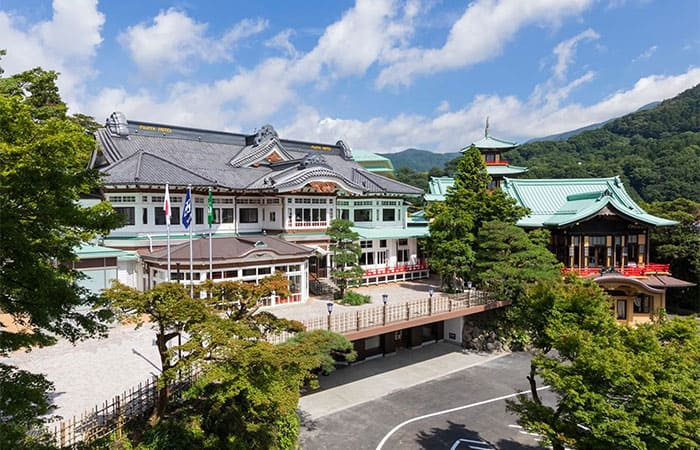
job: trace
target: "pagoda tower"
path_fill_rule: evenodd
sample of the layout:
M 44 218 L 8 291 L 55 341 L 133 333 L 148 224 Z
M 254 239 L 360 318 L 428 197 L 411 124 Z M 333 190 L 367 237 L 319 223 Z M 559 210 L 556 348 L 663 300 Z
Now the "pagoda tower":
M 510 165 L 509 162 L 502 157 L 502 153 L 514 149 L 518 145 L 516 142 L 498 138 L 489 135 L 489 119 L 487 116 L 485 129 L 483 138 L 476 141 L 471 144 L 479 149 L 483 156 L 486 164 L 488 173 L 493 180 L 488 188 L 492 189 L 500 187 L 504 177 L 509 177 L 526 172 L 528 169 L 524 167 Z M 466 147 L 460 151 L 463 153 L 470 147 Z

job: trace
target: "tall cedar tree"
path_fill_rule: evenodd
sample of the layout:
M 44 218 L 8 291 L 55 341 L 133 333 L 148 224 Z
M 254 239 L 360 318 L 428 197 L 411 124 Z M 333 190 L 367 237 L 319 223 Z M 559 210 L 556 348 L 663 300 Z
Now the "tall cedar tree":
M 352 222 L 344 219 L 335 219 L 331 223 L 326 232 L 331 240 L 329 248 L 333 255 L 333 268 L 331 275 L 339 289 L 340 298 L 343 298 L 347 287 L 356 284 L 364 272 L 359 263 L 359 259 L 361 255 L 361 248 L 357 242 L 359 241 L 359 234 L 351 230 Z
M 72 269 L 72 262 L 76 260 L 75 248 L 117 227 L 122 220 L 106 201 L 90 208 L 82 208 L 78 203 L 81 193 L 96 192 L 102 183 L 98 172 L 86 169 L 88 158 L 95 144 L 94 139 L 66 113 L 67 108 L 61 100 L 55 82 L 58 74 L 38 68 L 6 78 L 0 77 L 0 290 L 0 311 L 4 327 L 13 321 L 24 327 L 24 332 L 0 332 L 0 355 L 21 348 L 50 345 L 60 337 L 73 341 L 104 333 L 108 311 L 90 309 L 99 305 L 100 299 L 77 284 L 82 274 Z M 40 423 L 38 416 L 48 412 L 46 392 L 52 385 L 43 378 L 0 364 L 0 399 L 0 448 L 19 448 L 39 445 L 26 434 L 28 429 Z
M 440 274 L 444 286 L 449 290 L 459 289 L 467 279 L 472 279 L 475 275 L 475 255 L 476 236 L 484 223 L 495 220 L 514 224 L 527 211 L 518 206 L 500 190 L 488 190 L 490 179 L 482 155 L 476 147 L 471 146 L 458 161 L 454 186 L 449 189 L 444 202 L 431 204 L 426 212 L 430 220 L 430 237 L 427 242 L 431 267 Z

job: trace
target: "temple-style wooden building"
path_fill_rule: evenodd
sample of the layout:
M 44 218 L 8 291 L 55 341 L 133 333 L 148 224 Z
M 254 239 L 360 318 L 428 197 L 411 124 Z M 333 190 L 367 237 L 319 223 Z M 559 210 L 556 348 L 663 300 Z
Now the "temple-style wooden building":
M 618 321 L 637 322 L 648 320 L 661 308 L 665 308 L 665 293 L 667 288 L 693 285 L 670 276 L 668 264 L 657 264 L 649 260 L 650 232 L 654 227 L 674 226 L 676 222 L 648 214 L 628 195 L 619 177 L 584 179 L 504 179 L 502 189 L 520 205 L 530 209 L 530 214 L 519 221 L 518 225 L 524 228 L 548 228 L 551 232 L 550 249 L 564 265 L 563 272 L 573 272 L 581 276 L 592 278 L 613 297 L 613 309 Z

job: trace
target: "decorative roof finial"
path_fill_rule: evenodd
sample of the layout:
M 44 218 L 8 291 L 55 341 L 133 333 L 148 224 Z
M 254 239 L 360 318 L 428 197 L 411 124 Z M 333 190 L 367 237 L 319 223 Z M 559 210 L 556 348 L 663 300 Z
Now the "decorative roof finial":
M 485 132 L 485 137 L 488 137 L 489 123 L 489 117 L 488 115 L 486 119 Z

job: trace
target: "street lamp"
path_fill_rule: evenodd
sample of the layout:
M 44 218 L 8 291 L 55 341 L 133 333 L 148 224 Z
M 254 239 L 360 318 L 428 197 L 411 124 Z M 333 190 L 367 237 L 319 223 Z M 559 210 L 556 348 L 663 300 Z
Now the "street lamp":
M 330 332 L 331 329 L 331 316 L 333 309 L 334 304 L 331 302 L 327 302 L 328 318 L 328 322 L 327 327 Z
M 429 294 L 429 298 L 430 296 L 431 300 L 434 293 L 434 289 L 431 287 L 430 287 L 428 292 Z
M 383 324 L 385 327 L 387 320 L 387 310 L 388 294 L 382 294 L 383 310 Z
M 472 288 L 472 281 L 468 281 L 467 284 L 467 288 L 471 290 Z

